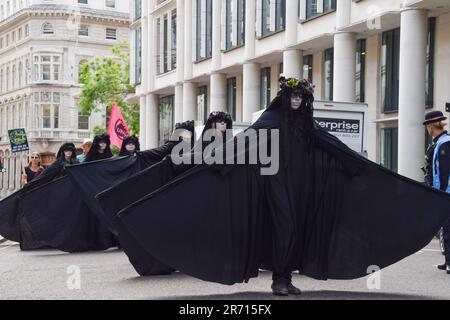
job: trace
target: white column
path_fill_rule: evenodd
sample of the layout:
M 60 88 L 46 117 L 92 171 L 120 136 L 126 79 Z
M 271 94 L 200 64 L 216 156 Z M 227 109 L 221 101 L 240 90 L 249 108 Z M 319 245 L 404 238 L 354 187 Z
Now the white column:
M 212 32 L 212 70 L 218 70 L 221 66 L 221 36 L 222 32 L 221 27 L 221 13 L 222 1 L 216 0 L 212 2 Z
M 299 0 L 286 0 L 286 24 L 285 39 L 285 43 L 286 47 L 294 45 L 297 43 L 298 18 L 299 4 Z
M 260 65 L 255 63 L 245 63 L 243 67 L 243 122 L 251 122 L 253 114 L 254 113 L 260 110 L 260 78 L 261 76 Z
M 154 9 L 155 5 L 155 0 L 148 0 L 148 12 L 144 12 L 142 13 L 148 15 L 148 38 L 149 36 L 148 43 L 148 47 L 147 51 L 149 56 L 143 56 L 142 59 L 148 60 L 147 70 L 143 70 L 143 74 L 147 76 L 147 89 L 150 93 L 154 88 L 154 84 L 157 72 L 156 68 L 157 64 L 156 62 L 157 56 L 157 46 L 156 42 L 157 37 L 156 30 L 157 30 L 156 25 L 156 20 L 150 12 Z
M 195 83 L 189 82 L 185 82 L 183 85 L 183 121 L 196 120 L 197 120 L 197 84 Z
M 147 100 L 145 94 L 140 97 L 140 128 L 139 137 L 140 143 L 143 148 L 146 147 L 147 143 L 146 130 L 146 123 L 147 125 L 146 118 L 146 112 Z
M 301 50 L 291 49 L 292 50 L 288 49 L 283 52 L 283 73 L 286 78 L 290 78 L 290 77 L 298 79 L 301 79 L 303 74 L 302 71 L 303 61 L 303 51 Z
M 220 111 L 227 112 L 227 103 L 226 105 L 227 100 L 226 89 L 227 91 L 226 84 L 226 74 L 214 73 L 211 76 L 211 106 L 210 111 Z
M 336 30 L 340 30 L 344 27 L 350 24 L 351 20 L 351 6 L 352 0 L 337 0 L 336 7 L 337 11 L 336 16 Z
M 146 139 L 146 149 L 150 149 L 158 147 L 159 143 L 159 118 L 158 95 L 151 94 L 147 96 L 146 120 L 146 132 L 147 130 Z
M 183 85 L 178 83 L 175 87 L 175 107 L 174 118 L 174 122 L 177 123 L 183 122 Z
M 398 162 L 399 173 L 410 178 L 421 181 L 423 177 L 420 168 L 423 164 L 423 160 L 425 140 L 423 121 L 425 110 L 425 85 L 426 63 L 427 33 L 427 21 L 428 15 L 426 10 L 406 9 L 401 14 L 400 59 L 399 102 L 399 135 Z
M 356 97 L 356 82 L 355 78 L 356 72 L 356 34 L 352 33 L 343 33 L 337 32 L 334 37 L 334 66 L 333 89 L 333 100 L 341 102 L 354 102 Z
M 255 55 L 256 21 L 256 0 L 246 0 L 245 25 L 245 60 L 253 59 Z
M 177 56 L 176 60 L 177 60 L 176 66 L 177 78 L 177 82 L 181 84 L 184 79 L 184 64 L 185 38 L 184 32 L 185 28 L 184 21 L 185 23 L 185 0 L 177 0 L 177 41 L 176 46 L 177 44 L 176 52 Z
M 192 78 L 193 47 L 193 45 L 195 38 L 193 31 L 193 11 L 192 0 L 185 0 L 184 9 L 184 81 Z
M 142 8 L 141 31 L 141 46 L 142 50 L 141 57 L 141 85 L 142 91 L 145 95 L 148 91 L 148 66 L 150 61 L 147 57 L 149 56 L 149 35 L 150 29 L 149 22 L 149 18 L 147 14 L 148 10 L 148 2 L 143 0 L 142 4 Z

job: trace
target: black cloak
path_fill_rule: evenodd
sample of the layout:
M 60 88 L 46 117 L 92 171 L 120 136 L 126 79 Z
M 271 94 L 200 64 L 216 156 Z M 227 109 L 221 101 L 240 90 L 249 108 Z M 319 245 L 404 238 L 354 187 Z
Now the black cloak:
M 110 136 L 106 134 L 94 137 L 94 140 L 92 145 L 87 155 L 86 154 L 86 158 L 85 162 L 91 162 L 95 161 L 108 159 L 113 157 L 113 154 L 111 150 L 111 145 Z M 99 144 L 104 141 L 107 145 L 107 146 L 104 152 L 102 153 L 99 152 Z
M 124 138 L 123 141 L 119 155 L 121 157 L 133 155 L 138 152 L 140 151 L 140 144 L 139 139 L 135 136 L 128 136 Z M 126 146 L 129 144 L 134 144 L 135 148 L 135 150 L 134 154 L 130 154 L 126 149 Z
M 251 129 L 280 129 L 280 169 L 275 176 L 261 176 L 261 165 L 241 165 L 227 166 L 218 171 L 216 166 L 199 165 L 176 178 L 166 185 L 118 213 L 119 220 L 141 247 L 161 262 L 199 279 L 230 285 L 243 282 L 257 276 L 260 268 L 267 268 L 275 271 L 298 270 L 301 274 L 317 279 L 353 279 L 367 276 L 374 266 L 384 268 L 418 251 L 428 244 L 450 215 L 450 196 L 392 172 L 362 157 L 313 122 L 307 123 L 309 109 L 304 115 L 302 110 L 312 107 L 311 100 L 305 100 L 300 111 L 291 119 L 286 115 L 291 112 L 286 93 L 281 93 Z
M 144 276 L 170 274 L 174 269 L 158 261 L 134 240 L 133 236 L 129 234 L 128 230 L 124 228 L 116 216 L 119 211 L 129 205 L 163 186 L 178 175 L 193 167 L 193 165 L 183 165 L 175 166 L 172 162 L 171 157 L 167 157 L 160 162 L 101 193 L 97 197 L 106 215 L 110 217 L 111 223 L 115 225 L 115 230 L 124 251 L 127 255 L 131 263 L 139 275 Z M 206 130 L 211 129 L 214 122 L 225 120 L 227 123 L 227 129 L 232 129 L 233 127 L 230 115 L 220 112 L 211 113 L 201 137 L 205 134 Z M 192 120 L 176 126 L 176 129 L 185 129 L 191 131 L 193 137 L 194 124 Z M 203 140 L 199 140 L 197 144 L 206 148 L 208 143 L 203 144 Z M 194 140 L 192 140 L 191 148 L 194 148 Z M 181 206 L 179 210 L 184 210 Z
M 21 242 L 20 227 L 20 214 L 19 205 L 21 201 L 21 197 L 26 193 L 53 180 L 58 179 L 66 174 L 65 169 L 66 165 L 77 163 L 75 145 L 72 143 L 65 143 L 60 148 L 57 154 L 55 162 L 48 168 L 41 173 L 38 177 L 28 184 L 22 189 L 18 191 L 6 198 L 0 201 L 0 234 L 5 238 L 11 241 L 17 242 Z M 64 151 L 68 150 L 72 151 L 72 159 L 68 163 L 64 157 Z

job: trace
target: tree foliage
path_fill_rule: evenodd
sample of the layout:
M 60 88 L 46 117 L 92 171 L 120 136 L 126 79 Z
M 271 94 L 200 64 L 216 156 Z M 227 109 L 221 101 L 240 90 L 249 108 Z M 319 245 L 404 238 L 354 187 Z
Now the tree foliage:
M 130 82 L 130 57 L 127 43 L 125 42 L 113 47 L 111 56 L 98 56 L 86 62 L 80 66 L 79 80 L 82 85 L 80 100 L 79 104 L 81 113 L 85 115 L 89 115 L 93 112 L 99 112 L 103 106 L 107 106 L 107 114 L 109 115 L 113 104 L 116 103 L 119 107 L 132 133 L 138 135 L 139 131 L 139 106 L 135 104 L 131 104 L 127 101 L 127 97 L 131 94 L 135 93 L 135 88 Z M 94 133 L 105 131 L 105 128 L 95 128 Z

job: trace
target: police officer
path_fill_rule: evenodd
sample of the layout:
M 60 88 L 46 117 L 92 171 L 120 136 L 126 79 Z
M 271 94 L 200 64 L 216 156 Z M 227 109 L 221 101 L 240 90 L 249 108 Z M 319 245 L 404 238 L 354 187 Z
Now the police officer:
M 433 139 L 434 151 L 428 157 L 431 162 L 432 176 L 432 186 L 435 188 L 445 192 L 450 193 L 450 186 L 449 182 L 450 178 L 450 136 L 447 131 L 444 130 L 445 125 L 447 125 L 447 117 L 445 117 L 441 111 L 434 111 L 426 114 L 424 125 L 426 126 L 428 133 Z M 446 260 L 444 264 L 438 266 L 438 270 L 443 270 L 450 274 L 450 222 L 449 220 L 443 229 L 445 256 Z

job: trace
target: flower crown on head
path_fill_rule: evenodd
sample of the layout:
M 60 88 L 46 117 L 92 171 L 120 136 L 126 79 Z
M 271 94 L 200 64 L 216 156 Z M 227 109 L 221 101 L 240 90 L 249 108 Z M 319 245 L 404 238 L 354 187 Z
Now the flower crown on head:
M 281 90 L 290 88 L 288 89 L 294 90 L 313 95 L 314 93 L 315 86 L 312 84 L 306 79 L 300 80 L 293 78 L 288 78 L 286 79 L 283 75 L 279 80 Z

